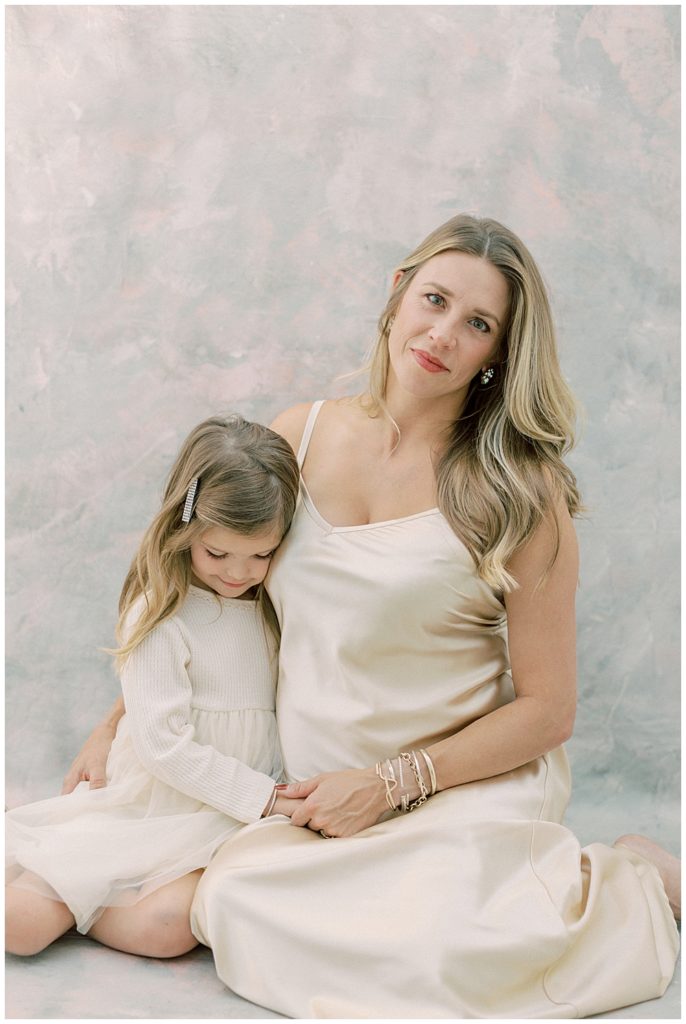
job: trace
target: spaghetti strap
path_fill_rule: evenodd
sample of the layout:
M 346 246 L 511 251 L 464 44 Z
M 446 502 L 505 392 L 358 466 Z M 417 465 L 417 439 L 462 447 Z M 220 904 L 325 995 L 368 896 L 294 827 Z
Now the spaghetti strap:
M 297 460 L 300 471 L 302 469 L 309 445 L 317 417 L 325 400 L 319 400 L 313 403 L 307 418 L 297 456 Z

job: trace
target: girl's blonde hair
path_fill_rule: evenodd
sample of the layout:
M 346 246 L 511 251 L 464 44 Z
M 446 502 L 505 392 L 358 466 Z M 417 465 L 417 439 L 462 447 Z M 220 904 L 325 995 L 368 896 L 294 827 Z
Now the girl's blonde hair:
M 574 442 L 575 402 L 560 372 L 552 315 L 544 282 L 529 251 L 515 234 L 495 220 L 460 214 L 435 230 L 396 268 L 403 273 L 392 292 L 378 322 L 378 334 L 369 365 L 369 396 L 366 403 L 371 415 L 388 414 L 385 401 L 389 362 L 388 340 L 391 323 L 417 270 L 428 260 L 442 252 L 457 251 L 487 260 L 505 276 L 510 291 L 509 315 L 494 362 L 495 375 L 487 387 L 480 384 L 479 375 L 472 380 L 460 418 L 452 425 L 448 442 L 437 464 L 438 504 L 454 531 L 466 544 L 477 564 L 479 575 L 497 590 L 508 591 L 517 584 L 505 567 L 516 549 L 527 540 L 557 499 L 562 498 L 572 516 L 582 510 L 575 477 L 561 459 Z M 560 540 L 556 535 L 553 565 Z
M 274 527 L 283 536 L 289 527 L 295 510 L 299 484 L 299 471 L 296 458 L 289 444 L 269 428 L 247 421 L 237 414 L 224 417 L 211 417 L 194 428 L 184 442 L 168 477 L 161 508 L 146 532 L 124 582 L 120 598 L 117 632 L 118 648 L 112 651 L 120 668 L 126 658 L 158 624 L 173 614 L 185 599 L 191 580 L 190 545 L 211 527 L 221 527 L 247 535 L 264 532 Z M 275 613 L 261 584 L 257 593 L 267 621 L 278 636 Z M 189 523 L 181 521 L 190 482 L 198 478 L 195 502 Z M 145 599 L 142 610 L 132 629 L 127 621 L 134 604 L 141 598 Z

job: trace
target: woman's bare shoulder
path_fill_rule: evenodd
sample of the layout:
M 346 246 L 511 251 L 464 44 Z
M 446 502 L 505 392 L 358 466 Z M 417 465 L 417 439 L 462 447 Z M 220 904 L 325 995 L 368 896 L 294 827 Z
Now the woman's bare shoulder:
M 278 414 L 270 425 L 271 429 L 287 440 L 293 449 L 297 451 L 303 434 L 307 417 L 314 403 L 310 402 L 304 402 L 291 407 Z
M 278 433 L 288 441 L 293 449 L 297 451 L 300 445 L 308 415 L 314 403 L 310 402 L 305 402 L 293 406 L 278 414 L 270 425 L 271 429 Z M 346 416 L 346 411 L 355 400 L 348 398 L 327 400 L 322 411 L 322 421 L 329 421 L 333 419 L 336 423 Z

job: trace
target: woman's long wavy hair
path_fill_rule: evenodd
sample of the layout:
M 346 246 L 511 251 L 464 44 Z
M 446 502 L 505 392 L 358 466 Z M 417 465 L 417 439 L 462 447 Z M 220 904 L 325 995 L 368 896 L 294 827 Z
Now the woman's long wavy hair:
M 385 401 L 389 362 L 389 336 L 391 323 L 416 272 L 428 259 L 447 251 L 463 252 L 488 261 L 504 275 L 509 285 L 509 315 L 494 362 L 495 373 L 491 383 L 482 387 L 479 373 L 471 383 L 460 418 L 452 425 L 450 436 L 436 467 L 439 508 L 475 558 L 480 576 L 498 591 L 510 591 L 517 584 L 506 568 L 512 555 L 530 536 L 556 501 L 563 500 L 572 516 L 582 511 L 575 477 L 562 460 L 574 442 L 575 402 L 560 372 L 553 321 L 545 285 L 531 253 L 516 235 L 495 220 L 460 214 L 435 230 L 396 268 L 403 273 L 392 292 L 378 322 L 378 336 L 370 359 L 368 409 L 372 415 L 388 414 Z M 553 565 L 560 540 L 556 535 Z
M 194 428 L 184 442 L 167 480 L 161 508 L 144 535 L 121 591 L 117 632 L 118 649 L 112 651 L 120 668 L 128 656 L 158 624 L 173 614 L 185 599 L 191 582 L 190 545 L 211 527 L 221 527 L 246 535 L 265 532 L 273 528 L 283 536 L 289 527 L 295 510 L 299 484 L 299 471 L 296 458 L 289 444 L 269 428 L 247 421 L 237 414 L 224 417 L 211 417 Z M 276 617 L 266 592 L 260 583 L 257 595 L 268 624 L 278 637 Z M 190 522 L 183 523 L 182 515 L 190 484 L 196 477 L 198 485 Z M 142 610 L 132 627 L 128 620 L 134 604 L 142 598 Z

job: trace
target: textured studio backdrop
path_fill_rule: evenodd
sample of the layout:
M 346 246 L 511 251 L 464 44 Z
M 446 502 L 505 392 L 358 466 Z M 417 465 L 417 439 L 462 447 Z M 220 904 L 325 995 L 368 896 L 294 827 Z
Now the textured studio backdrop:
M 679 238 L 679 8 L 675 6 L 126 6 L 11 6 L 7 8 L 7 771 L 9 805 L 51 795 L 85 736 L 119 691 L 109 660 L 98 648 L 112 643 L 119 588 L 139 537 L 156 507 L 164 476 L 182 436 L 204 416 L 232 409 L 264 422 L 293 402 L 344 393 L 334 379 L 362 363 L 396 263 L 432 228 L 459 211 L 494 216 L 518 232 L 531 248 L 551 289 L 565 373 L 586 411 L 581 441 L 572 458 L 589 511 L 578 527 L 583 562 L 578 602 L 580 706 L 575 737 L 568 746 L 576 778 L 571 821 L 585 840 L 656 822 L 651 831 L 677 848 L 679 721 L 678 508 Z

